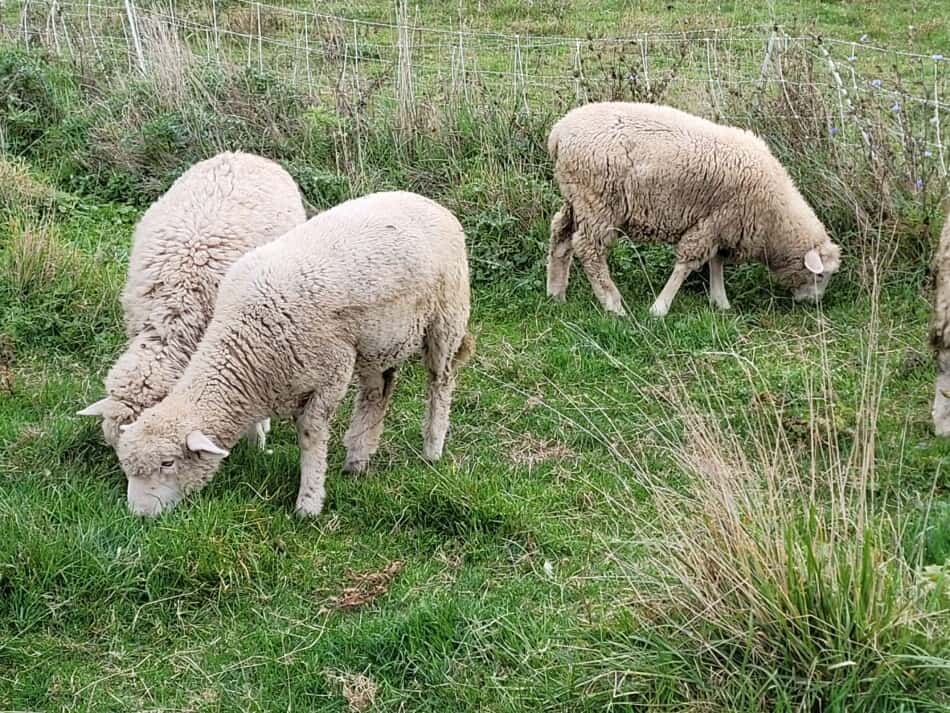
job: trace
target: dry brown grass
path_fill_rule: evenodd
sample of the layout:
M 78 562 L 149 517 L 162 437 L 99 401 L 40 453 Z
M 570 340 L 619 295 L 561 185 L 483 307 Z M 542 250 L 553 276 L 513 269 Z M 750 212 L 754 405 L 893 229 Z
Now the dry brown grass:
M 59 194 L 57 190 L 33 177 L 29 172 L 24 161 L 11 156 L 0 155 L 0 211 L 21 211 L 36 207 L 42 207 L 51 205 Z
M 377 685 L 373 680 L 364 674 L 335 671 L 331 670 L 324 673 L 328 682 L 340 686 L 341 694 L 347 703 L 349 713 L 360 713 L 371 709 L 376 701 Z
M 326 608 L 346 611 L 356 609 L 366 605 L 387 592 L 394 579 L 404 568 L 404 562 L 396 560 L 390 563 L 381 570 L 377 571 L 360 573 L 349 573 L 348 578 L 350 585 L 344 588 L 339 595 L 335 595 L 328 598 Z

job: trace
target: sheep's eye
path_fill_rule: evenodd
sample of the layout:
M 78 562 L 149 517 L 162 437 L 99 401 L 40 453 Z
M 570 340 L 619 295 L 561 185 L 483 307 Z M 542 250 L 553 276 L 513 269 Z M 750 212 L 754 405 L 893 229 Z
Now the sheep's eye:
M 161 462 L 161 466 L 164 468 L 169 468 L 173 466 L 174 464 L 174 460 L 165 460 Z

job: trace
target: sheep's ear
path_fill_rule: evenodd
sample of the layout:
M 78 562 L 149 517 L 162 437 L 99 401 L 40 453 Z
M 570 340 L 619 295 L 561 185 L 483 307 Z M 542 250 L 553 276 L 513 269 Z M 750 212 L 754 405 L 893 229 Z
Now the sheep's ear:
M 105 408 L 110 400 L 110 397 L 106 397 L 98 401 L 77 412 L 76 415 L 102 417 L 105 415 Z
M 813 248 L 806 253 L 804 257 L 804 264 L 807 269 L 818 276 L 824 272 L 823 264 L 819 253 L 817 249 Z
M 204 452 L 225 457 L 229 454 L 229 451 L 221 448 L 215 444 L 204 434 L 200 431 L 196 430 L 189 433 L 186 439 L 186 444 L 189 450 L 193 452 Z

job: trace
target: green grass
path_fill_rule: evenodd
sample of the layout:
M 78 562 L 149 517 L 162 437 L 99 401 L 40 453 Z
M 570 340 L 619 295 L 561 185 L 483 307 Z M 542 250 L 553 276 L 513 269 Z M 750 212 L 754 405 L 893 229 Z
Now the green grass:
M 271 456 L 241 446 L 207 490 L 157 522 L 136 521 L 124 509 L 123 476 L 95 424 L 71 414 L 100 393 L 102 376 L 119 341 L 117 319 L 98 338 L 79 344 L 84 329 L 65 323 L 61 347 L 15 325 L 84 304 L 90 284 L 69 272 L 14 296 L 5 280 L 1 310 L 16 373 L 0 406 L 3 472 L 0 489 L 0 707 L 19 710 L 236 709 L 345 709 L 338 674 L 364 674 L 375 683 L 378 709 L 475 710 L 600 709 L 607 692 L 589 698 L 579 686 L 591 650 L 645 635 L 618 607 L 629 596 L 626 569 L 642 565 L 644 516 L 651 510 L 649 487 L 617 452 L 625 439 L 649 456 L 654 423 L 675 416 L 663 401 L 644 401 L 643 390 L 683 382 L 701 403 L 708 384 L 740 433 L 749 402 L 767 393 L 783 402 L 790 438 L 807 439 L 806 382 L 819 376 L 817 314 L 772 291 L 757 267 L 729 271 L 734 312 L 716 315 L 705 304 L 703 284 L 694 279 L 663 323 L 645 317 L 659 273 L 633 267 L 626 249 L 614 268 L 632 316 L 622 321 L 601 314 L 582 278 L 575 280 L 567 305 L 550 304 L 537 285 L 541 275 L 474 293 L 478 355 L 458 386 L 447 458 L 432 467 L 419 459 L 422 373 L 415 364 L 401 373 L 382 448 L 366 477 L 341 475 L 343 412 L 332 445 L 327 509 L 316 522 L 298 522 L 291 515 L 297 480 L 296 445 L 287 423 L 276 427 Z M 882 301 L 880 359 L 887 372 L 878 437 L 880 495 L 906 502 L 935 490 L 945 500 L 950 482 L 941 466 L 950 448 L 929 435 L 928 406 L 933 373 L 922 347 L 928 306 L 919 296 L 919 275 L 887 284 Z M 843 430 L 853 426 L 869 303 L 866 295 L 846 276 L 834 284 L 824 308 L 826 343 Z M 119 206 L 88 207 L 57 219 L 58 235 L 109 285 L 120 275 L 131 227 Z M 355 611 L 335 611 L 331 599 L 352 583 L 350 574 L 377 571 L 398 560 L 406 565 L 385 593 Z M 659 450 L 644 467 L 659 481 L 679 482 L 678 469 Z M 946 508 L 942 505 L 927 541 L 932 558 L 946 552 Z M 758 370 L 757 394 L 741 375 L 742 363 Z M 657 264 L 665 251 L 647 250 Z M 104 251 L 118 260 L 95 261 Z
M 833 280 L 822 308 L 796 306 L 759 265 L 728 268 L 729 314 L 706 305 L 704 276 L 690 277 L 665 321 L 649 319 L 647 310 L 673 263 L 669 248 L 616 246 L 610 264 L 631 316 L 618 320 L 602 313 L 576 264 L 566 305 L 552 304 L 543 293 L 548 218 L 557 205 L 543 135 L 561 103 L 514 112 L 507 95 L 481 94 L 497 102 L 448 109 L 421 98 L 419 125 L 398 132 L 384 103 L 355 112 L 343 102 L 307 106 L 276 75 L 252 71 L 196 73 L 202 88 L 178 105 L 146 81 L 70 69 L 34 49 L 28 55 L 1 48 L 0 83 L 10 110 L 4 117 L 0 196 L 0 710 L 361 710 L 506 711 L 626 709 L 876 711 L 947 710 L 950 591 L 950 444 L 932 437 L 929 411 L 934 371 L 926 342 L 930 256 L 944 184 L 930 176 L 926 195 L 913 194 L 891 173 L 885 195 L 861 158 L 799 135 L 791 122 L 760 126 L 845 248 L 845 269 Z M 268 455 L 239 444 L 211 486 L 156 522 L 137 520 L 126 512 L 123 474 L 94 421 L 72 415 L 102 394 L 102 378 L 123 344 L 118 296 L 135 219 L 178 170 L 224 145 L 254 150 L 283 160 L 313 202 L 327 206 L 361 191 L 405 187 L 437 197 L 460 216 L 470 241 L 476 356 L 460 378 L 445 459 L 431 466 L 420 459 L 423 371 L 416 363 L 401 369 L 380 452 L 364 477 L 341 475 L 347 404 L 335 421 L 325 511 L 312 523 L 291 517 L 299 471 L 291 424 L 277 422 Z M 758 23 L 772 17 L 766 3 L 604 2 L 595 15 L 578 2 L 463 2 L 466 26 L 512 33 L 612 33 Z M 929 51 L 948 41 L 938 4 L 881 5 L 877 13 L 847 2 L 782 3 L 780 19 L 844 38 L 859 37 Z M 880 263 L 881 294 L 869 289 L 868 265 L 877 241 L 899 247 L 894 263 Z M 430 27 L 456 21 L 459 4 L 423 3 L 419 20 Z M 375 1 L 356 8 L 328 2 L 322 9 L 388 21 L 392 5 Z M 704 452 L 688 434 L 694 410 L 715 422 Z M 698 455 L 723 458 L 725 477 L 707 482 Z M 851 198 L 871 212 L 887 202 L 884 220 L 856 218 Z M 364 576 L 394 570 L 373 596 Z M 340 608 L 340 597 L 355 592 L 367 598 L 361 607 Z M 869 450 L 871 474 L 845 461 Z M 746 498 L 734 512 L 720 506 L 727 497 Z

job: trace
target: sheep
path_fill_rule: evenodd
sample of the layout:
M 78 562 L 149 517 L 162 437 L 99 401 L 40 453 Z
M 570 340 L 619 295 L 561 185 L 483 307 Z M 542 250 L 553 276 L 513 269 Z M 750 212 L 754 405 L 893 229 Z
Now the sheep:
M 190 167 L 144 214 L 135 228 L 127 280 L 121 298 L 128 343 L 105 378 L 106 397 L 79 411 L 77 415 L 101 417 L 104 438 L 113 449 L 119 440 L 119 427 L 135 420 L 142 411 L 162 400 L 183 372 L 210 319 L 219 282 L 229 267 L 250 249 L 275 239 L 306 220 L 308 208 L 291 176 L 274 161 L 244 153 L 223 153 Z M 269 421 L 253 424 L 247 435 L 263 449 Z
M 792 289 L 795 301 L 819 299 L 840 263 L 840 251 L 764 142 L 748 131 L 716 124 L 670 107 L 646 104 L 613 102 L 589 104 L 572 110 L 553 126 L 547 144 L 564 203 L 551 222 L 547 277 L 547 294 L 558 301 L 564 301 L 572 257 L 576 254 L 601 305 L 610 312 L 623 316 L 622 298 L 609 274 L 605 256 L 619 232 L 635 240 L 656 240 L 675 244 L 676 263 L 671 276 L 650 310 L 654 316 L 664 317 L 685 278 L 708 261 L 710 273 L 710 301 L 716 308 L 729 309 L 723 278 L 724 262 L 759 261 L 767 265 L 779 282 Z
M 474 342 L 467 329 L 470 306 L 468 268 L 463 230 L 451 212 L 427 198 L 408 192 L 383 192 L 344 202 L 239 259 L 223 279 L 212 319 L 186 370 L 167 397 L 123 429 L 117 452 L 128 482 L 128 507 L 134 514 L 154 516 L 173 507 L 187 494 L 205 486 L 247 425 L 273 414 L 296 418 L 300 458 L 300 483 L 295 512 L 301 516 L 317 516 L 322 508 L 330 421 L 354 374 L 360 383 L 346 437 L 345 472 L 363 472 L 378 447 L 398 365 L 420 350 L 429 377 L 423 428 L 423 457 L 435 462 L 442 454 L 457 371 L 473 351 Z
M 934 261 L 935 267 L 936 285 L 934 306 L 930 330 L 930 341 L 935 353 L 937 364 L 937 374 L 932 412 L 935 434 L 939 436 L 950 436 L 950 215 L 948 215 L 943 227 Z

